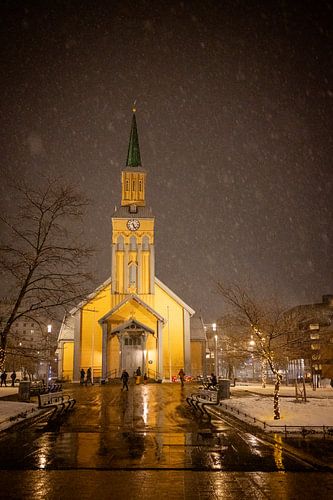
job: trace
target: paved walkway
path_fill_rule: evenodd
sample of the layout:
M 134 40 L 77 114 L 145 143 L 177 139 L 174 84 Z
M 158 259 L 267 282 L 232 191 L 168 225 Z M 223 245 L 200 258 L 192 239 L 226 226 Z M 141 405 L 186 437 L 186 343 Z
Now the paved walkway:
M 94 499 L 131 500 L 219 500 L 226 499 L 313 500 L 317 500 L 333 498 L 333 474 L 323 473 L 266 473 L 258 472 L 248 473 L 226 472 L 162 471 L 104 471 L 84 470 L 30 471 L 1 471 L 1 490 L 6 492 L 6 498 L 21 500 L 26 499 L 71 500 L 75 499 L 86 500 Z
M 192 499 L 252 498 L 280 500 L 333 498 L 333 473 L 315 472 L 312 467 L 292 458 L 278 445 L 269 446 L 252 434 L 217 420 L 210 425 L 197 419 L 188 409 L 185 400 L 187 394 L 194 391 L 195 387 L 187 385 L 183 391 L 179 385 L 170 384 L 143 386 L 131 386 L 129 392 L 120 392 L 120 385 L 84 387 L 74 385 L 67 388 L 78 400 L 75 411 L 52 429 L 38 425 L 16 432 L 9 433 L 0 441 L 1 487 L 7 498 L 28 499 L 110 499 Z

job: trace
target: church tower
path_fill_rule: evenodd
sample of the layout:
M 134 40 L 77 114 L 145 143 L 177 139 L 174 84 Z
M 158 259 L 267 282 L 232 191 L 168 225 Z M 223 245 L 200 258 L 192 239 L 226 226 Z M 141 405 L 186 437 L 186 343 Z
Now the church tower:
M 121 173 L 121 194 L 120 201 L 112 216 L 111 259 L 111 276 L 73 309 L 64 319 L 59 336 L 58 360 L 59 376 L 70 380 L 79 381 L 80 370 L 91 368 L 92 379 L 106 381 L 119 377 L 125 368 L 131 375 L 139 366 L 142 373 L 146 373 L 149 379 L 160 380 L 172 380 L 182 367 L 187 374 L 191 374 L 191 360 L 192 352 L 197 374 L 202 372 L 201 360 L 205 354 L 204 343 L 191 342 L 190 327 L 190 319 L 195 311 L 155 276 L 155 219 L 146 202 L 146 186 L 147 174 L 142 165 L 135 112 L 134 108 L 126 164 Z
M 121 174 L 121 205 L 115 209 L 112 219 L 112 244 L 111 248 L 112 260 L 112 294 L 125 296 L 129 294 L 146 295 L 154 294 L 155 257 L 154 248 L 154 218 L 150 209 L 146 208 L 146 171 L 142 168 L 137 127 L 135 109 L 133 109 L 133 113 L 129 144 L 126 165 Z

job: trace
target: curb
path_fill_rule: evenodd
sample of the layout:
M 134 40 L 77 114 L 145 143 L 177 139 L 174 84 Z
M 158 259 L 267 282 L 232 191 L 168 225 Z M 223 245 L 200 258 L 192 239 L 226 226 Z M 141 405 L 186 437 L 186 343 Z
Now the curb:
M 13 421 L 12 423 L 8 421 L 10 424 L 6 428 L 0 429 L 0 439 L 4 437 L 8 432 L 14 432 L 18 430 L 23 429 L 38 422 L 39 421 L 44 419 L 48 414 L 52 413 L 52 410 L 37 409 L 31 416 L 28 416 L 18 421 Z

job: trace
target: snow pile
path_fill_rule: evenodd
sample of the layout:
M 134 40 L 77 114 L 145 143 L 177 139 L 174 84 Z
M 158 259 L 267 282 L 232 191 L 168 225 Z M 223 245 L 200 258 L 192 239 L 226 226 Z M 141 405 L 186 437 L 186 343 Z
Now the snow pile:
M 273 407 L 273 397 L 264 397 L 256 395 L 242 397 L 231 397 L 231 399 L 222 401 L 222 407 L 226 405 L 233 408 L 270 425 L 307 426 L 324 426 L 333 427 L 333 399 L 326 399 L 322 398 L 318 399 L 313 398 L 309 399 L 307 403 L 296 402 L 295 398 L 284 397 L 279 399 L 281 418 L 280 420 L 274 420 Z M 239 418 L 243 418 L 241 414 Z

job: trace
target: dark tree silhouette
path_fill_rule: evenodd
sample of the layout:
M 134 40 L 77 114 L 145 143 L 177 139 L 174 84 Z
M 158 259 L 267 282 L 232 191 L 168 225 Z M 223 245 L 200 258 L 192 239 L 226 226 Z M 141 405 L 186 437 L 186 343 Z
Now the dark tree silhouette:
M 72 187 L 62 184 L 61 180 L 43 179 L 38 188 L 21 181 L 12 187 L 15 206 L 12 211 L 13 215 L 0 215 L 2 242 L 0 248 L 0 271 L 3 282 L 11 284 L 6 298 L 7 308 L 0 332 L 0 369 L 3 368 L 6 352 L 7 341 L 14 323 L 20 319 L 38 320 L 38 318 L 52 317 L 67 310 L 83 298 L 91 285 L 91 277 L 86 271 L 88 260 L 92 253 L 92 249 L 88 248 L 77 240 L 83 213 L 88 204 L 88 200 Z
M 304 334 L 300 329 L 300 325 L 305 316 L 298 311 L 289 309 L 278 304 L 272 300 L 264 302 L 255 298 L 254 294 L 247 291 L 239 285 L 226 285 L 218 282 L 218 289 L 225 301 L 231 308 L 230 313 L 226 315 L 224 322 L 234 332 L 233 337 L 234 342 L 238 336 L 241 353 L 245 351 L 259 358 L 264 365 L 268 365 L 275 378 L 274 401 L 274 419 L 280 419 L 279 394 L 281 379 L 279 368 L 289 354 L 293 353 L 297 344 L 301 341 Z

